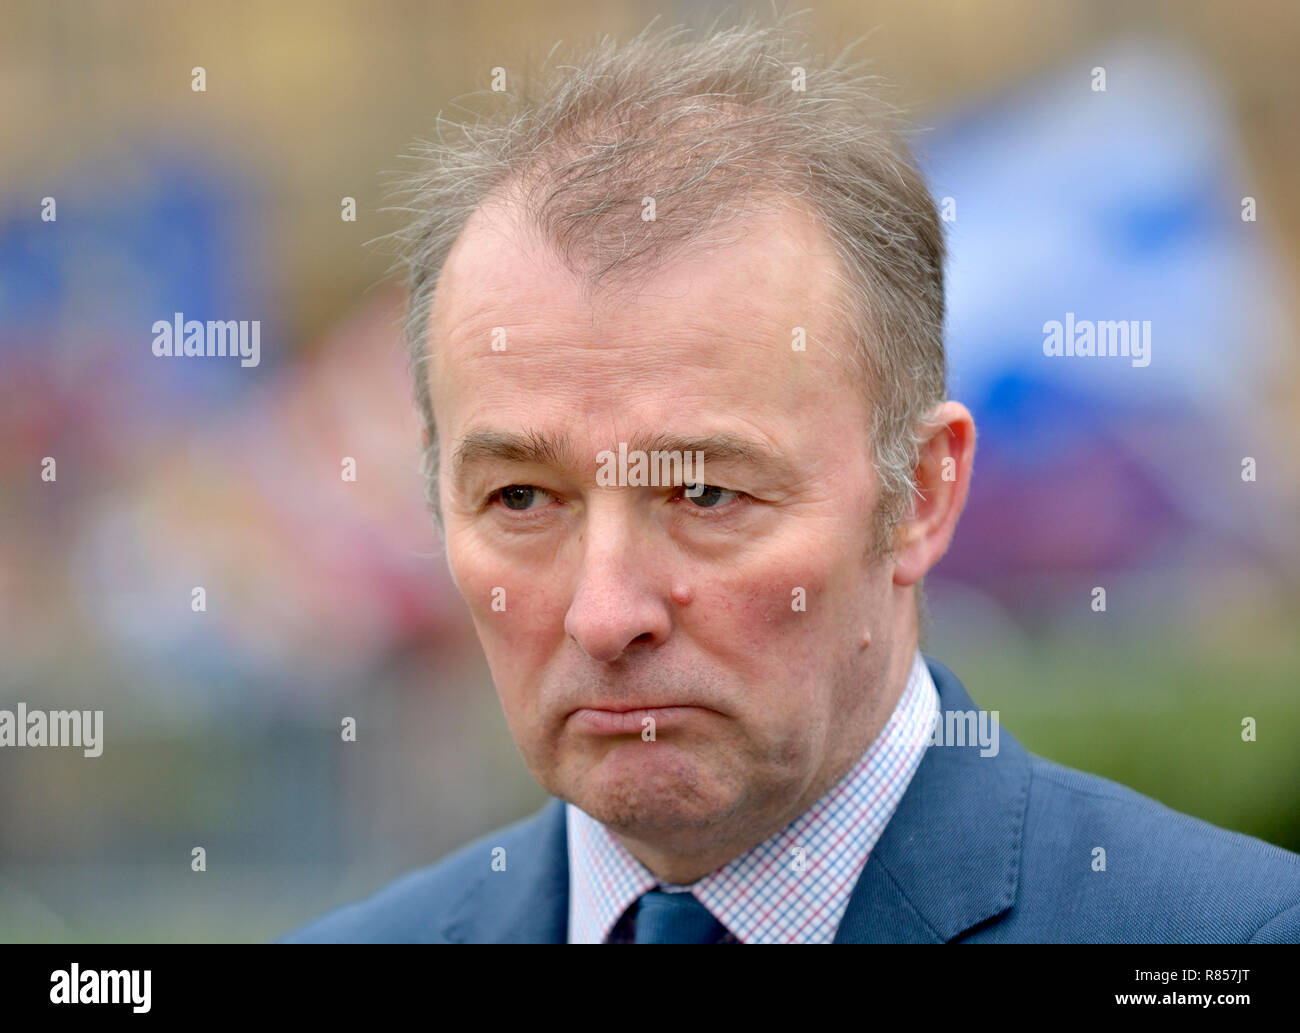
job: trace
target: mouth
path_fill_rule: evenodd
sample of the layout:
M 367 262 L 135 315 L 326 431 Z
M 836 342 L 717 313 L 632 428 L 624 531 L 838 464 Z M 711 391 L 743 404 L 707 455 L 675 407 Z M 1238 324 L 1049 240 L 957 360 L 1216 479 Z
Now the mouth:
M 692 705 L 676 705 L 641 707 L 611 706 L 605 707 L 584 707 L 576 709 L 566 719 L 580 730 L 595 734 L 608 735 L 642 735 L 651 728 L 656 736 L 662 732 L 717 713 L 709 708 Z

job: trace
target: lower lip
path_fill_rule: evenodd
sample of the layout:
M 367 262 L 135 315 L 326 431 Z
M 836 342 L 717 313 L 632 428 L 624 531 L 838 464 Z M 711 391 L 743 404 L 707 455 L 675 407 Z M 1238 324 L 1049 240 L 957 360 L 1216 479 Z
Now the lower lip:
M 705 708 L 690 706 L 675 706 L 671 707 L 640 709 L 622 712 L 585 708 L 574 711 L 569 720 L 583 731 L 605 735 L 641 735 L 645 728 L 653 727 L 656 734 L 696 715 L 706 713 Z M 647 718 L 653 720 L 653 725 L 646 725 Z

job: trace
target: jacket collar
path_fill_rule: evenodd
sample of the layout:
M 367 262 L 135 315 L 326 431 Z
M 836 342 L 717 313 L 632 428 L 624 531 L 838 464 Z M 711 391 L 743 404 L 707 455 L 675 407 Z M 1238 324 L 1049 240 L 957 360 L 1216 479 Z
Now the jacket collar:
M 567 943 L 568 918 L 568 864 L 565 808 L 564 801 L 551 797 L 543 808 L 507 834 L 503 832 L 491 838 L 506 846 L 507 872 L 491 872 L 485 855 L 481 863 L 480 873 L 451 910 L 440 931 L 445 941 L 461 943 Z
M 897 809 L 863 869 L 834 942 L 946 942 L 1011 908 L 1017 893 L 1020 852 L 1030 781 L 1029 755 L 1013 737 L 999 728 L 999 750 L 995 756 L 981 757 L 979 745 L 929 747 Z M 977 710 L 953 672 L 926 656 L 940 699 L 940 712 Z
M 928 747 L 898 807 L 859 876 L 834 942 L 945 942 L 1009 909 L 1015 900 L 1030 773 L 1029 755 L 1013 737 L 999 728 L 999 753 L 983 758 L 978 745 Z M 479 875 L 450 913 L 441 934 L 452 942 L 567 943 L 569 880 L 564 801 L 553 798 L 519 829 L 518 845 L 508 853 L 512 878 L 489 884 L 490 874 Z M 977 709 L 952 671 L 926 656 L 940 699 L 940 712 Z

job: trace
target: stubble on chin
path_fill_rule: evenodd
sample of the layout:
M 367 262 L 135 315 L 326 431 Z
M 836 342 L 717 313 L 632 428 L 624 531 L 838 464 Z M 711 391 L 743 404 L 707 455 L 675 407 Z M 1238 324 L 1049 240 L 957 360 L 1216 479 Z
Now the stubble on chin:
M 630 770 L 608 770 L 598 763 L 569 788 L 564 797 L 613 831 L 631 838 L 652 840 L 666 834 L 697 831 L 714 825 L 732 810 L 734 786 L 717 784 L 713 776 L 701 770 L 698 763 L 688 759 L 666 760 L 664 764 L 641 776 Z

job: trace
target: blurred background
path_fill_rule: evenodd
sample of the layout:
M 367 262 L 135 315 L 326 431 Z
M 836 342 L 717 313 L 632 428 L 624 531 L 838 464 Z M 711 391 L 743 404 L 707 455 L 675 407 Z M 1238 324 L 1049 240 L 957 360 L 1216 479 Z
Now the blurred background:
M 0 708 L 103 709 L 105 750 L 92 761 L 76 750 L 0 749 L 0 941 L 266 940 L 536 808 L 545 798 L 519 760 L 424 506 L 400 327 L 404 294 L 372 241 L 395 228 L 386 176 L 454 98 L 488 87 L 492 68 L 533 65 L 556 43 L 635 33 L 653 17 L 699 24 L 724 10 L 703 2 L 360 2 L 175 4 L 9 2 L 0 60 Z M 950 221 L 950 394 L 972 407 L 981 433 L 972 496 L 952 550 L 926 584 L 932 620 L 926 647 L 1033 752 L 1123 782 L 1175 808 L 1300 851 L 1300 307 L 1300 8 L 1288 2 L 892 2 L 809 0 L 804 23 L 818 45 L 837 51 L 855 37 L 925 128 L 913 141 Z M 151 355 L 154 320 L 260 319 L 261 361 L 166 362 Z M 1077 318 L 1152 321 L 1151 363 L 1043 357 L 1043 322 Z M 193 847 L 206 849 L 207 872 L 190 871 Z M 340 721 L 351 716 L 358 742 L 340 742 Z M 207 612 L 191 610 L 193 587 L 206 588 Z M 356 482 L 341 480 L 342 457 L 356 459 Z M 1245 716 L 1257 720 L 1257 742 L 1241 741 Z M 206 69 L 206 92 L 191 90 L 193 67 Z M 57 480 L 41 480 L 43 458 L 57 459 Z M 1107 589 L 1106 613 L 1091 609 L 1096 586 Z

